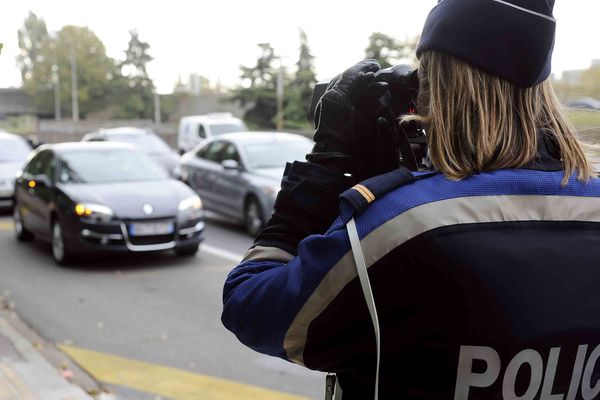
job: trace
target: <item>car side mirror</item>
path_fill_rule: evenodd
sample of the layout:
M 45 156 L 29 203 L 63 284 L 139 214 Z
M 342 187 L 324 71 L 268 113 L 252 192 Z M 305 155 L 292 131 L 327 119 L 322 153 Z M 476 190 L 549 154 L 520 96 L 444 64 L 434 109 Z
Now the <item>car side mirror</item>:
M 42 174 L 33 177 L 33 180 L 30 181 L 30 187 L 34 187 L 38 186 L 45 187 L 51 187 L 52 185 L 51 180 L 46 175 Z M 33 186 L 31 186 L 31 182 L 33 182 Z
M 241 168 L 240 169 L 240 165 L 236 160 L 230 159 L 229 159 L 222 161 L 222 163 L 221 164 L 225 170 L 235 171 L 239 171 Z

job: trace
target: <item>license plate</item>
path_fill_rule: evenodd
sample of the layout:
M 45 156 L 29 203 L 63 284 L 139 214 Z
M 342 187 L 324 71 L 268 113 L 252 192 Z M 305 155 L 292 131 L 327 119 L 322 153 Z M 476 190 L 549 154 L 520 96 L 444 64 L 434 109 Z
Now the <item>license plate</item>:
M 130 236 L 146 236 L 163 235 L 172 234 L 174 230 L 174 225 L 170 222 L 157 222 L 155 223 L 136 223 L 130 224 L 128 229 Z

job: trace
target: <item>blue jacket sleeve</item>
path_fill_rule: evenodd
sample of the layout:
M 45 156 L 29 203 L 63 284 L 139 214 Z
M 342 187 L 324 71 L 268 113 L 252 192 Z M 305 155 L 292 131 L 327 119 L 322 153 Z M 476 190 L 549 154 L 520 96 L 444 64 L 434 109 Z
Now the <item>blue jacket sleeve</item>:
M 331 268 L 337 263 L 350 248 L 346 232 L 342 225 L 339 229 L 331 230 L 325 234 L 310 236 L 300 243 L 297 257 L 289 256 L 287 261 L 283 259 L 283 252 L 278 259 L 257 259 L 244 261 L 230 273 L 224 285 L 222 321 L 226 328 L 233 332 L 241 342 L 259 352 L 282 358 L 288 359 L 284 346 L 284 340 L 287 332 L 299 311 Z M 278 257 L 275 253 L 272 258 Z

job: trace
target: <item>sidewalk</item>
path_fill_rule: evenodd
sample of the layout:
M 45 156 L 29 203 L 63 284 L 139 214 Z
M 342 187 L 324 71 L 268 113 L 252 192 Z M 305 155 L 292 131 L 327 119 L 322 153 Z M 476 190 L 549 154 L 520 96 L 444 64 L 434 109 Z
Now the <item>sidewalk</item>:
M 15 330 L 4 318 L 0 315 L 0 400 L 93 400 L 93 398 L 80 387 L 69 382 L 61 375 L 60 371 L 49 363 L 24 336 Z

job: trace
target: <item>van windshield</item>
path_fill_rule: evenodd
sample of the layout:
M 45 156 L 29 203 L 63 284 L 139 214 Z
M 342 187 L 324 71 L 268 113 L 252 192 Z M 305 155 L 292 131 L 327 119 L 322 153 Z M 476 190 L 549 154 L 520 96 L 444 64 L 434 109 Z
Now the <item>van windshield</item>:
M 210 124 L 210 131 L 213 136 L 217 136 L 222 134 L 236 132 L 244 132 L 248 130 L 246 126 L 242 123 L 225 123 L 221 124 Z

